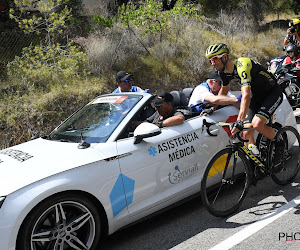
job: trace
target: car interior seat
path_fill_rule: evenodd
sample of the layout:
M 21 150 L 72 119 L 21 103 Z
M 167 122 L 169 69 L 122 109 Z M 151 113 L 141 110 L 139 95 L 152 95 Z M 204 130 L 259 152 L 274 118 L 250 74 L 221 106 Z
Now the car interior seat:
M 181 108 L 187 108 L 188 102 L 188 100 L 186 96 L 183 92 L 179 91 L 171 91 L 170 93 L 173 97 L 173 103 L 174 107 Z
M 181 91 L 184 93 L 188 100 L 189 100 L 194 90 L 195 89 L 191 87 L 189 88 L 185 88 Z
M 192 117 L 192 113 L 189 107 L 188 106 L 188 99 L 185 94 L 181 91 L 171 91 L 170 93 L 173 97 L 173 103 L 174 107 L 176 107 L 178 111 L 181 111 L 184 115 L 186 119 L 190 118 Z

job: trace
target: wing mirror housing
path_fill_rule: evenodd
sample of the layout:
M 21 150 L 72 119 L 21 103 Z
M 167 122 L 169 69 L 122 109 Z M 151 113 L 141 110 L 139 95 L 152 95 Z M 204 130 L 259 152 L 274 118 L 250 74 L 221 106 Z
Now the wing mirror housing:
M 155 136 L 160 134 L 161 132 L 160 128 L 152 123 L 144 122 L 145 123 L 141 123 L 134 131 L 134 144 L 138 144 L 139 143 L 145 138 L 147 138 Z

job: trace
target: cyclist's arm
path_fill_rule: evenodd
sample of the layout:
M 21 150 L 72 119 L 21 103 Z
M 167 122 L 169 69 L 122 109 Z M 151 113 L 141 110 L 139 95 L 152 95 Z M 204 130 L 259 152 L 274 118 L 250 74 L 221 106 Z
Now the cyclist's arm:
M 244 121 L 246 116 L 248 112 L 249 107 L 251 98 L 251 87 L 249 86 L 245 86 L 241 88 L 242 97 L 241 101 L 239 114 L 237 120 Z
M 245 86 L 241 88 L 242 97 L 240 106 L 240 110 L 238 116 L 237 121 L 242 121 L 244 122 L 246 116 L 249 108 L 251 97 L 251 87 L 249 86 Z M 234 134 L 238 132 L 239 130 L 235 127 L 233 127 L 231 131 L 232 134 Z
M 241 88 L 242 97 L 241 101 L 240 110 L 238 117 L 238 120 L 243 121 L 244 121 L 248 111 L 250 103 L 251 97 L 251 86 L 252 76 L 251 78 L 252 61 L 248 58 L 238 58 L 236 62 L 238 66 L 237 68 L 238 74 L 241 80 L 242 87 Z

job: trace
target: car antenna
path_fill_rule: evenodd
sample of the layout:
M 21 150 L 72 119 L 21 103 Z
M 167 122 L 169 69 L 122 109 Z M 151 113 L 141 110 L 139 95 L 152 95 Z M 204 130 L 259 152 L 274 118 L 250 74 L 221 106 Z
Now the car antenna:
M 85 142 L 81 131 L 81 142 L 78 146 L 79 149 L 85 149 L 89 147 L 90 147 L 90 143 Z

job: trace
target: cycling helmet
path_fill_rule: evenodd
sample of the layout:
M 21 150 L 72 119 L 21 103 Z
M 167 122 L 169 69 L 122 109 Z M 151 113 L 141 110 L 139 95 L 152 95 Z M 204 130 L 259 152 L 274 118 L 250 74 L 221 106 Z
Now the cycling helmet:
M 298 49 L 295 45 L 291 44 L 286 47 L 286 52 L 288 56 L 290 52 L 294 52 L 294 56 L 295 58 L 298 54 Z
M 296 18 L 292 19 L 289 23 L 290 28 L 292 26 L 298 25 L 300 23 L 300 19 Z
M 297 50 L 296 46 L 292 44 L 291 44 L 286 47 L 286 51 L 287 53 L 292 52 L 296 52 Z
M 209 46 L 206 51 L 206 58 L 210 59 L 210 58 L 215 56 L 218 55 L 225 54 L 223 53 L 229 54 L 229 50 L 227 46 L 226 45 L 222 43 L 217 43 L 219 44 L 214 44 Z

